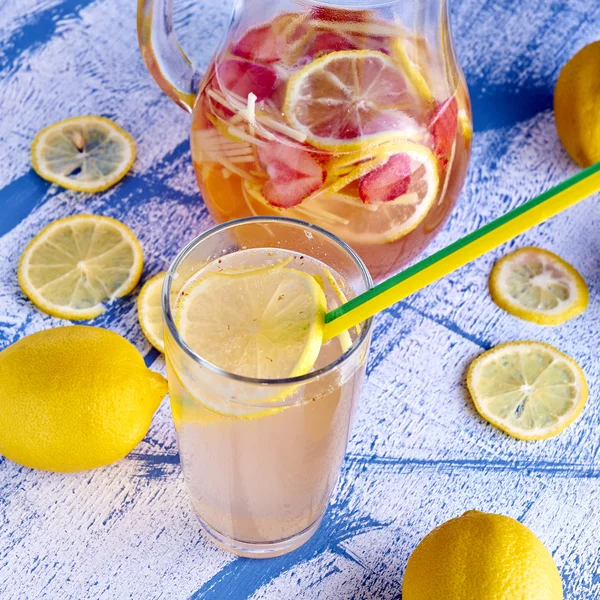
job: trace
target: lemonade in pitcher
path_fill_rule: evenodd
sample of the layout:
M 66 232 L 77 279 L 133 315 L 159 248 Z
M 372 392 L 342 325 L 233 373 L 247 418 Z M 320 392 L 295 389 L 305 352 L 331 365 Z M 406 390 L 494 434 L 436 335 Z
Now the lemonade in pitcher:
M 218 222 L 251 215 L 283 215 L 315 223 L 339 236 L 359 253 L 376 279 L 382 279 L 420 252 L 447 217 L 463 185 L 470 152 L 471 119 L 468 97 L 462 75 L 454 65 L 449 40 L 442 35 L 435 53 L 426 40 L 396 20 L 385 20 L 379 12 L 314 7 L 307 11 L 278 14 L 267 22 L 245 28 L 243 19 L 205 75 L 194 107 L 192 130 L 192 154 L 198 182 L 211 214 Z

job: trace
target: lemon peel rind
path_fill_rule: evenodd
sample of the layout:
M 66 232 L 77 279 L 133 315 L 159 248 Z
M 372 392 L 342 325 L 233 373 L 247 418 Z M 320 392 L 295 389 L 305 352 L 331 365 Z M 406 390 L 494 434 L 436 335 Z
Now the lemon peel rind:
M 432 104 L 436 101 L 428 85 L 425 78 L 415 63 L 410 58 L 405 50 L 402 37 L 395 37 L 391 44 L 392 55 L 403 71 L 420 97 L 426 102 Z
M 472 118 L 470 115 L 470 111 L 464 108 L 460 108 L 458 112 L 458 120 L 461 130 L 465 142 L 470 144 L 472 140 L 473 132 Z
M 533 532 L 517 520 L 505 515 L 471 510 L 437 525 L 421 539 L 409 557 L 402 585 L 402 596 L 404 600 L 491 600 L 525 598 L 532 600 L 563 600 L 563 586 L 560 574 L 550 552 Z
M 509 342 L 497 345 L 474 359 L 468 367 L 466 378 L 466 384 L 471 398 L 479 415 L 486 421 L 513 438 L 523 441 L 537 441 L 550 439 L 558 435 L 574 422 L 580 415 L 588 400 L 589 390 L 586 378 L 581 368 L 574 359 L 547 343 L 530 340 L 525 340 L 517 342 Z M 473 385 L 477 370 L 491 355 L 500 353 L 508 348 L 518 348 L 527 345 L 540 347 L 567 363 L 579 384 L 579 398 L 572 411 L 567 414 L 561 421 L 557 422 L 554 426 L 542 431 L 537 430 L 533 433 L 529 430 L 522 430 L 509 427 L 504 421 L 498 419 L 484 407 Z
M 82 115 L 84 116 L 73 117 L 48 125 L 37 133 L 31 145 L 31 153 L 32 167 L 36 173 L 45 180 L 69 190 L 86 193 L 95 193 L 105 191 L 118 183 L 127 175 L 136 159 L 136 152 L 135 143 L 131 135 L 109 118 L 93 115 Z M 42 167 L 44 161 L 40 155 L 40 151 L 47 136 L 66 125 L 73 124 L 85 125 L 87 122 L 105 125 L 111 132 L 124 142 L 122 147 L 127 149 L 129 154 L 122 163 L 121 168 L 110 176 L 96 181 L 86 185 L 55 173 Z
M 495 263 L 490 274 L 488 285 L 490 294 L 495 304 L 508 313 L 521 319 L 535 323 L 539 325 L 552 326 L 560 325 L 580 315 L 586 310 L 589 300 L 589 292 L 586 282 L 580 274 L 574 267 L 559 256 L 549 251 L 537 247 L 527 246 L 519 249 L 503 257 Z M 569 306 L 560 312 L 551 313 L 528 309 L 510 299 L 511 298 L 500 289 L 500 280 L 502 269 L 521 254 L 528 252 L 536 252 L 555 261 L 571 276 L 577 295 Z
M 71 320 L 89 320 L 98 316 L 107 310 L 109 304 L 116 299 L 130 294 L 138 284 L 142 274 L 143 266 L 143 251 L 135 234 L 123 223 L 111 217 L 91 214 L 80 214 L 56 219 L 48 224 L 27 244 L 19 260 L 17 272 L 17 279 L 23 293 L 37 308 L 53 317 Z M 25 274 L 31 256 L 37 245 L 44 241 L 52 231 L 67 223 L 87 219 L 97 222 L 111 223 L 116 226 L 123 235 L 123 239 L 129 241 L 133 250 L 135 259 L 128 279 L 105 301 L 87 309 L 74 309 L 57 305 L 47 301 L 37 293 L 36 289 L 30 285 Z
M 0 357 L 9 362 L 2 365 L 5 400 L 14 397 L 9 410 L 2 409 L 4 417 L 0 422 L 2 428 L 10 427 L 12 434 L 4 429 L 2 437 L 3 454 L 19 464 L 44 471 L 66 473 L 93 469 L 114 463 L 130 453 L 146 433 L 156 410 L 167 392 L 167 383 L 163 376 L 145 367 L 143 358 L 131 343 L 117 333 L 100 327 L 71 325 L 44 329 L 22 338 L 0 353 Z M 10 422 L 27 420 L 27 434 Z M 128 409 L 116 415 L 122 402 Z M 10 373 L 15 376 L 11 383 L 5 376 Z M 107 386 L 117 394 L 106 394 Z M 35 412 L 31 408 L 39 405 L 41 411 Z M 90 370 L 98 375 L 90 379 Z

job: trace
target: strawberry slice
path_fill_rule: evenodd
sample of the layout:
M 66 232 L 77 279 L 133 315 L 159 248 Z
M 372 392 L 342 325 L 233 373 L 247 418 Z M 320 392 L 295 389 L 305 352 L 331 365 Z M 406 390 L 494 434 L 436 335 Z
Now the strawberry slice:
M 298 205 L 310 194 L 318 189 L 323 183 L 325 174 L 321 166 L 307 151 L 281 143 L 273 142 L 258 148 L 259 159 L 270 177 L 263 187 L 262 193 L 270 204 L 281 208 L 288 208 Z
M 259 27 L 248 30 L 233 49 L 233 54 L 246 59 L 267 64 L 274 63 L 280 61 L 286 50 L 286 41 L 280 36 L 275 35 L 271 25 L 264 25 Z
M 391 201 L 405 194 L 410 186 L 412 172 L 410 159 L 408 155 L 404 153 L 400 153 L 392 156 L 387 162 L 362 177 L 359 186 L 359 195 L 363 202 L 367 204 L 372 204 Z
M 311 9 L 311 17 L 318 20 L 338 22 L 366 22 L 371 18 L 372 12 L 368 10 L 352 10 L 329 7 L 315 7 Z
M 306 56 L 313 58 L 324 52 L 348 50 L 354 50 L 358 47 L 347 38 L 338 34 L 331 32 L 326 32 L 317 34 L 309 45 L 306 52 Z
M 445 167 L 448 161 L 448 157 L 455 139 L 457 131 L 458 117 L 458 105 L 454 96 L 447 99 L 436 107 L 429 124 L 429 129 L 433 138 L 434 152 L 443 167 Z
M 270 96 L 277 83 L 277 74 L 272 68 L 254 63 L 238 60 L 225 60 L 217 66 L 217 73 L 218 79 L 222 87 L 235 93 L 245 99 L 252 91 L 256 96 L 258 102 Z

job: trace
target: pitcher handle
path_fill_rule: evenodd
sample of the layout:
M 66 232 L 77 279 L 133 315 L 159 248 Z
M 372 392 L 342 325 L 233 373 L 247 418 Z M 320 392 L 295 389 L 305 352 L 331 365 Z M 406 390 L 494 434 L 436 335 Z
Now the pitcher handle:
M 180 46 L 173 30 L 173 13 L 172 0 L 138 0 L 137 25 L 138 41 L 142 56 L 148 70 L 163 91 L 174 101 L 185 110 L 191 113 L 193 108 L 200 76 Z

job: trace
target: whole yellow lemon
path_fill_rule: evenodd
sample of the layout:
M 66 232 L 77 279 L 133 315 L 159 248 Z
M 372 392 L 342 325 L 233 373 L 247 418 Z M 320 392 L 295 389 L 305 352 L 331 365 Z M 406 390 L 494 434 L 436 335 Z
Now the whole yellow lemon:
M 581 50 L 563 67 L 557 82 L 554 95 L 554 107 L 555 121 L 559 137 L 565 149 L 574 161 L 584 168 L 600 161 L 600 41 L 588 45 Z
M 0 453 L 23 466 L 52 471 L 67 472 L 89 469 L 109 464 L 127 455 L 146 434 L 154 413 L 167 390 L 165 378 L 147 368 L 142 357 L 132 344 L 114 332 L 90 326 L 66 326 L 43 331 L 27 336 L 0 352 Z
M 469 511 L 461 516 L 446 522 L 429 533 L 420 543 L 409 558 L 403 582 L 402 600 L 563 600 L 561 579 L 552 557 L 546 548 L 529 529 L 514 519 L 500 515 Z

